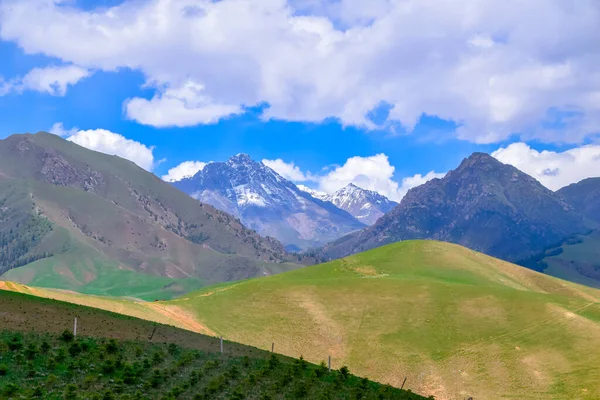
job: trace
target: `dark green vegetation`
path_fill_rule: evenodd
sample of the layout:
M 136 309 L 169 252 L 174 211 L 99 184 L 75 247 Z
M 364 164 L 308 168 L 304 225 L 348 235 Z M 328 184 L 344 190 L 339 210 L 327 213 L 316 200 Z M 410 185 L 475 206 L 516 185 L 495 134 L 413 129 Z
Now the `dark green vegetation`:
M 95 309 L 7 292 L 0 292 L 0 320 L 4 330 L 0 332 L 0 398 L 21 399 L 169 399 L 379 399 L 424 399 L 420 396 L 353 376 L 346 368 L 331 372 L 323 365 L 319 366 L 230 342 L 224 342 L 225 354 L 219 354 L 218 339 Z M 79 316 L 79 335 L 75 337 L 63 327 L 71 326 L 73 315 Z M 55 333 L 38 333 L 44 331 Z
M 578 235 L 568 239 L 559 246 L 550 249 L 531 261 L 535 262 L 532 267 L 551 275 L 563 279 L 598 288 L 600 288 L 600 231 L 596 230 L 587 235 Z
M 74 290 L 90 294 L 125 295 L 150 299 L 154 297 L 169 298 L 209 284 L 271 274 L 295 268 L 280 242 L 262 237 L 245 227 L 236 219 L 207 205 L 200 203 L 127 160 L 91 151 L 51 134 L 39 133 L 12 136 L 0 142 L 0 273 L 7 272 L 2 279 L 40 286 Z

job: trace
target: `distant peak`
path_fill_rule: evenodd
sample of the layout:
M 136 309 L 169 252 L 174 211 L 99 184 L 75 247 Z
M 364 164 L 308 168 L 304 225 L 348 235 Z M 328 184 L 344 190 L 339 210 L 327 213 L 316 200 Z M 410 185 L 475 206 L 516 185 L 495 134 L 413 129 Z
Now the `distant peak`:
M 350 183 L 345 187 L 348 188 L 357 189 L 361 189 L 361 188 L 352 183 Z
M 254 163 L 254 162 L 247 153 L 239 153 L 229 158 L 227 162 L 228 165 L 246 164 L 250 164 Z
M 476 166 L 498 166 L 503 164 L 495 158 L 489 154 L 481 152 L 475 152 L 465 159 L 463 161 L 458 168 L 459 170 L 461 169 L 468 168 Z
M 238 153 L 230 158 L 230 160 L 251 160 L 250 156 L 248 154 L 244 153 Z

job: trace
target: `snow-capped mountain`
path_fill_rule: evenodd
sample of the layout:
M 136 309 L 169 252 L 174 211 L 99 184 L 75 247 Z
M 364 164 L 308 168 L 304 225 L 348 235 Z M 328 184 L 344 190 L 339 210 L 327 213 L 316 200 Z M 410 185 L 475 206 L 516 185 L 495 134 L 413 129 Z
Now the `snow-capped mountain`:
M 324 192 L 322 192 L 315 190 L 303 185 L 297 185 L 298 189 L 308 193 L 313 197 L 320 200 L 327 201 L 328 201 L 329 194 Z
M 367 225 L 371 225 L 375 223 L 379 217 L 392 210 L 392 209 L 399 204 L 374 191 L 363 189 L 353 184 L 348 185 L 332 194 L 327 194 L 313 190 L 304 186 L 298 186 L 303 190 L 305 190 L 314 197 L 319 196 L 320 199 L 330 202 L 339 208 L 348 212 L 361 222 Z
M 226 162 L 214 162 L 207 165 L 194 176 L 173 183 L 176 187 L 201 201 L 212 205 L 239 218 L 248 227 L 255 230 L 262 235 L 277 238 L 291 249 L 304 249 L 321 245 L 336 239 L 350 232 L 363 228 L 363 224 L 346 211 L 342 210 L 331 203 L 323 201 L 301 190 L 291 182 L 285 179 L 264 164 L 255 161 L 245 154 L 239 154 L 232 157 Z

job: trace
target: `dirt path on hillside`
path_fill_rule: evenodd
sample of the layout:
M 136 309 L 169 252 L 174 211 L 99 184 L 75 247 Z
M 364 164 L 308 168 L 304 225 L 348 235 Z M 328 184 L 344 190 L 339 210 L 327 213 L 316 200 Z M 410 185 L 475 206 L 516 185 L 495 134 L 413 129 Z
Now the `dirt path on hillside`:
M 201 323 L 190 313 L 184 310 L 180 307 L 169 305 L 165 305 L 158 302 L 152 302 L 150 303 L 142 303 L 147 307 L 157 312 L 171 320 L 180 327 L 196 332 L 212 336 L 217 336 L 217 334 Z

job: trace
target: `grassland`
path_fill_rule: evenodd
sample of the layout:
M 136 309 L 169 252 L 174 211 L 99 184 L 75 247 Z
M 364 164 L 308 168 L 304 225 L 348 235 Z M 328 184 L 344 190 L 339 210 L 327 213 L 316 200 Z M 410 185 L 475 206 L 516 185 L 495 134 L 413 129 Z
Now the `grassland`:
M 417 241 L 398 243 L 344 259 L 267 278 L 219 286 L 166 303 L 195 313 L 196 319 L 219 335 L 261 348 L 268 348 L 273 341 L 280 352 L 293 356 L 303 354 L 309 361 L 317 361 L 331 354 L 336 367 L 346 364 L 361 375 L 397 386 L 407 377 L 407 385 L 416 392 L 442 399 L 463 399 L 471 395 L 476 399 L 600 399 L 600 348 L 596 345 L 600 339 L 600 291 L 565 282 L 446 243 Z
M 345 368 L 331 372 L 323 365 L 317 366 L 300 359 L 293 360 L 283 356 L 225 341 L 223 353 L 218 352 L 219 344 L 217 339 L 170 327 L 94 309 L 21 294 L 1 291 L 0 298 L 2 330 L 0 334 L 0 398 L 15 399 L 96 399 L 100 400 L 123 399 L 303 399 L 308 398 L 331 399 L 397 399 L 418 400 L 424 397 L 356 377 Z M 74 337 L 69 328 L 75 315 L 79 318 L 78 336 Z
M 553 276 L 594 287 L 600 288 L 600 231 L 597 230 L 588 235 L 580 235 L 568 241 L 561 246 L 550 251 L 551 254 L 543 259 L 541 263 L 545 267 L 544 272 Z
M 346 365 L 358 375 L 399 387 L 406 377 L 406 386 L 415 392 L 434 396 L 438 399 L 463 399 L 470 396 L 477 399 L 600 399 L 600 348 L 596 345 L 600 339 L 600 291 L 564 281 L 486 256 L 456 245 L 431 241 L 408 241 L 390 245 L 343 259 L 278 275 L 210 287 L 171 301 L 149 303 L 97 298 L 60 293 L 64 300 L 80 302 L 143 317 L 145 310 L 154 318 L 168 315 L 172 324 L 204 332 L 263 349 L 270 349 L 273 341 L 277 352 L 293 357 L 303 356 L 310 362 L 317 363 L 331 355 L 334 369 Z M 37 295 L 57 295 L 50 291 Z

